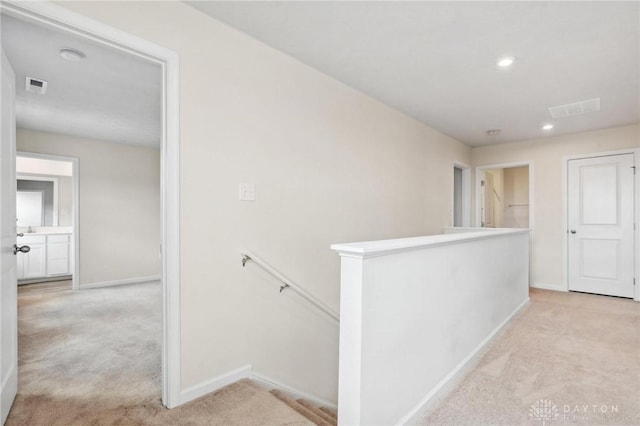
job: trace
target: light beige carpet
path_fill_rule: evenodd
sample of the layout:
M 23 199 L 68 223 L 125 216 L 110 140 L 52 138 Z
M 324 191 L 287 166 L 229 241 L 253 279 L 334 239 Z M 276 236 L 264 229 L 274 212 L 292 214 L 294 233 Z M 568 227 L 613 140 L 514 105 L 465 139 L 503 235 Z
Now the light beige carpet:
M 434 406 L 418 424 L 425 425 L 535 425 L 559 426 L 565 424 L 604 425 L 640 425 L 640 304 L 630 300 L 593 295 L 532 290 L 531 295 L 532 302 L 528 309 L 494 340 L 476 366 L 448 396 Z
M 72 292 L 66 291 L 19 295 L 19 388 L 17 397 L 6 424 L 11 425 L 305 425 L 313 424 L 265 390 L 248 381 L 239 382 L 173 410 L 166 410 L 161 404 L 160 342 L 161 338 L 161 288 L 158 282 Z

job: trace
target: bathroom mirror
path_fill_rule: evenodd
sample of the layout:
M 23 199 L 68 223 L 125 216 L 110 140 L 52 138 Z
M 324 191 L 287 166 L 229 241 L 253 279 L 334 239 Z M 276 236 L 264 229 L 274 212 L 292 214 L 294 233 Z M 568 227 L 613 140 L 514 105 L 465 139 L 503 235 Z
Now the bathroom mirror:
M 17 179 L 16 208 L 17 226 L 21 226 L 25 227 L 30 226 L 58 226 L 57 203 L 57 178 L 38 176 L 26 176 L 20 175 Z
M 17 226 L 43 226 L 44 222 L 44 191 L 32 190 L 19 190 L 16 194 L 16 208 Z

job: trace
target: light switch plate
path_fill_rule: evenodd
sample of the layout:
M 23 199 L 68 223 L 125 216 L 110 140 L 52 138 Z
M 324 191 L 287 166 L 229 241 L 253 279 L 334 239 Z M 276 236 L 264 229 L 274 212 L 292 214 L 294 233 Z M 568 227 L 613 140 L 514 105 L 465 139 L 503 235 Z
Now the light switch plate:
M 239 189 L 239 199 L 242 201 L 255 201 L 255 184 L 243 183 L 241 183 Z

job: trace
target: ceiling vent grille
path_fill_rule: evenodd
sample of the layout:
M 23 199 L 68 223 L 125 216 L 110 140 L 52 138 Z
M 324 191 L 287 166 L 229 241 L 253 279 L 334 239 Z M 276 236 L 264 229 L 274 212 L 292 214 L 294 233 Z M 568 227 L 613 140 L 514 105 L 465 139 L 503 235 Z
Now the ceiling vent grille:
M 46 94 L 47 85 L 48 85 L 47 81 L 42 80 L 26 76 L 25 89 L 26 91 L 42 95 Z
M 595 98 L 589 100 L 568 104 L 550 107 L 548 109 L 550 114 L 552 118 L 556 119 L 593 112 L 596 112 L 600 110 L 600 98 Z

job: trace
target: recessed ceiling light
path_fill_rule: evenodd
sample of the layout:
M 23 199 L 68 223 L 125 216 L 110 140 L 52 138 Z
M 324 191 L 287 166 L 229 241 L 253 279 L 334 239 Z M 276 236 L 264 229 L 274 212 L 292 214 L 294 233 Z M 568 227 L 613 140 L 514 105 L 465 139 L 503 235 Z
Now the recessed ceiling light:
M 65 59 L 71 61 L 79 61 L 85 58 L 86 56 L 84 53 L 78 50 L 69 48 L 64 48 L 60 50 L 60 56 Z
M 548 123 L 544 125 L 543 125 L 542 129 L 546 131 L 549 131 L 553 129 L 554 128 L 553 124 Z
M 503 68 L 507 68 L 511 66 L 514 62 L 515 58 L 511 56 L 506 56 L 499 58 L 497 62 L 497 66 Z
M 502 129 L 490 129 L 486 131 L 487 135 L 491 136 L 495 136 L 500 134 L 501 130 Z

